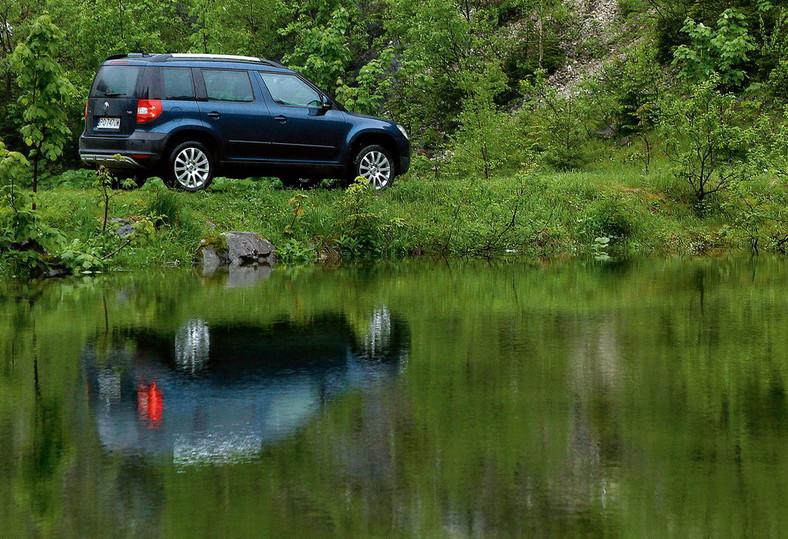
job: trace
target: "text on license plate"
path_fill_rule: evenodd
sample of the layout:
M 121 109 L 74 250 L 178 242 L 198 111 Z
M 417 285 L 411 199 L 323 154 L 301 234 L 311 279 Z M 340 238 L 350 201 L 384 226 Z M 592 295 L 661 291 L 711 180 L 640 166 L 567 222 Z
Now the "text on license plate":
M 98 117 L 97 129 L 120 129 L 120 117 Z

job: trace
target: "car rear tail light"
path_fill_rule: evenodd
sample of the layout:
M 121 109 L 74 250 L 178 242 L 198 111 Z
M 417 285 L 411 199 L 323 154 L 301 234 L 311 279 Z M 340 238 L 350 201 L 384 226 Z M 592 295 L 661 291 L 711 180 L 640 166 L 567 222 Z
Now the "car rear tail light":
M 145 123 L 153 121 L 161 115 L 162 111 L 162 104 L 160 100 L 156 99 L 141 99 L 138 101 L 137 112 L 137 116 L 136 123 Z
M 84 113 L 84 119 L 87 120 L 88 116 L 89 101 L 86 101 Z

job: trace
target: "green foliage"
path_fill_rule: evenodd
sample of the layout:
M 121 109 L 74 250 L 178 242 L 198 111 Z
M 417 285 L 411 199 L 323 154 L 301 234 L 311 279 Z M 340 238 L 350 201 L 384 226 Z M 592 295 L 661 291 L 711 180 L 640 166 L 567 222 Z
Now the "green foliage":
M 190 19 L 195 21 L 191 28 L 184 26 L 183 30 L 188 36 L 192 50 L 205 53 L 239 54 L 268 57 L 278 50 L 278 43 L 280 39 L 277 28 L 281 21 L 283 2 L 267 0 L 225 0 L 221 2 L 210 0 L 193 0 L 189 2 L 190 10 Z M 171 17 L 170 24 L 180 22 L 177 17 Z M 161 50 L 180 50 L 172 45 Z M 163 7 L 157 2 L 153 7 L 158 10 Z M 183 8 L 175 3 L 175 11 Z M 161 35 L 159 39 L 165 39 L 169 36 Z M 158 46 L 150 50 L 159 50 Z
M 494 6 L 474 5 L 448 0 L 428 0 L 418 3 L 407 0 L 392 0 L 389 5 L 387 27 L 389 35 L 398 43 L 399 67 L 396 73 L 390 107 L 425 145 L 442 144 L 445 140 L 450 122 L 454 121 L 461 110 L 460 105 L 468 94 L 468 78 L 483 77 L 491 72 L 489 66 L 500 61 L 498 55 L 500 39 L 495 33 L 497 14 Z
M 178 193 L 172 190 L 166 189 L 157 189 L 145 205 L 144 214 L 149 216 L 150 220 L 156 227 L 177 225 L 182 221 L 181 216 L 183 211 L 181 199 Z
M 97 246 L 91 243 L 86 243 L 77 238 L 73 240 L 63 251 L 59 257 L 61 263 L 67 268 L 69 272 L 75 274 L 79 273 L 99 271 L 105 267 L 106 263 L 101 254 Z
M 64 171 L 60 174 L 53 177 L 51 182 L 48 182 L 49 187 L 67 187 L 87 189 L 95 187 L 96 181 L 96 171 L 91 169 L 73 169 Z
M 602 103 L 598 107 L 600 116 L 607 120 L 609 125 L 615 125 L 622 136 L 643 132 L 654 127 L 653 111 L 666 85 L 665 73 L 657 60 L 656 52 L 652 46 L 642 45 L 630 51 L 625 58 L 616 60 L 604 66 L 601 81 L 590 80 L 586 84 L 588 92 Z
M 344 216 L 338 224 L 338 229 L 340 233 L 337 243 L 343 258 L 370 258 L 380 254 L 381 214 L 371 209 L 376 193 L 368 187 L 366 180 L 359 176 L 348 188 L 337 204 L 338 214 Z
M 336 86 L 338 81 L 346 71 L 352 59 L 350 47 L 352 32 L 355 28 L 353 20 L 357 20 L 359 13 L 350 6 L 339 5 L 329 13 L 324 9 L 318 9 L 316 18 L 308 6 L 293 7 L 290 13 L 297 18 L 280 31 L 281 35 L 293 37 L 295 44 L 293 50 L 282 58 L 284 62 L 303 73 L 319 86 L 331 92 Z
M 756 131 L 745 119 L 751 111 L 758 108 L 758 103 L 738 100 L 734 95 L 720 92 L 717 88 L 719 79 L 714 78 L 691 88 L 689 96 L 666 96 L 660 104 L 659 121 L 667 156 L 674 165 L 674 174 L 691 188 L 699 209 L 708 196 L 731 187 L 735 183 L 748 178 L 756 164 L 751 158 L 757 154 Z
M 543 72 L 539 72 L 532 81 L 523 82 L 522 87 L 528 97 L 525 105 L 519 114 L 532 150 L 537 153 L 539 161 L 556 170 L 575 170 L 580 168 L 590 159 L 587 151 L 588 129 L 585 124 L 585 118 L 579 101 L 558 94 L 555 88 L 547 86 Z
M 62 155 L 64 146 L 69 139 L 70 132 L 65 105 L 73 96 L 74 88 L 65 77 L 62 69 L 56 60 L 63 38 L 63 34 L 58 27 L 53 24 L 50 16 L 46 12 L 35 20 L 26 41 L 17 45 L 9 61 L 17 76 L 17 83 L 21 90 L 18 102 L 21 108 L 22 125 L 20 132 L 25 143 L 31 149 L 30 157 L 33 162 L 33 192 L 37 191 L 38 165 L 41 159 L 55 161 Z
M 0 257 L 4 257 L 14 272 L 34 274 L 41 272 L 46 267 L 47 257 L 43 244 L 51 245 L 60 239 L 53 229 L 39 224 L 37 213 L 31 209 L 33 197 L 18 187 L 18 178 L 28 170 L 29 164 L 26 158 L 20 153 L 6 150 L 4 143 L 0 142 Z
M 605 246 L 609 243 L 628 239 L 636 233 L 637 220 L 621 196 L 603 194 L 590 203 L 582 220 L 583 228 L 588 239 L 594 238 L 594 244 L 599 244 L 598 238 L 603 237 L 607 239 Z
M 613 258 L 608 254 L 607 249 L 610 244 L 610 238 L 605 236 L 601 236 L 594 239 L 594 243 L 592 245 L 592 252 L 596 260 L 601 261 L 607 261 Z
M 29 161 L 20 153 L 7 150 L 4 143 L 0 140 L 0 195 L 3 201 L 3 211 L 19 212 L 23 206 L 20 202 L 20 195 L 18 184 L 19 178 L 26 174 L 29 169 Z
M 298 193 L 288 200 L 288 203 L 291 209 L 292 219 L 285 228 L 285 233 L 291 235 L 295 232 L 295 228 L 299 218 L 303 217 L 309 204 L 309 197 L 304 193 Z
M 101 194 L 101 202 L 103 206 L 102 233 L 106 232 L 109 210 L 109 204 L 112 193 L 112 186 L 114 178 L 108 169 L 100 165 L 95 174 L 96 184 Z
M 153 242 L 156 237 L 156 228 L 152 220 L 147 218 L 134 219 L 134 232 L 131 237 L 131 239 L 137 246 L 144 246 Z
M 355 80 L 356 86 L 351 86 L 345 83 L 341 77 L 337 82 L 336 98 L 350 110 L 361 113 L 372 114 L 379 113 L 384 100 L 391 89 L 392 82 L 388 75 L 395 56 L 393 48 L 387 47 L 381 51 L 379 57 L 372 60 L 360 68 Z
M 708 80 L 714 72 L 719 75 L 719 83 L 730 89 L 740 88 L 744 83 L 747 75 L 744 68 L 749 59 L 748 55 L 755 47 L 755 42 L 748 34 L 748 25 L 746 17 L 736 9 L 728 8 L 719 17 L 716 30 L 688 18 L 681 29 L 689 35 L 692 44 L 678 46 L 674 53 L 674 63 L 680 66 L 679 77 L 693 84 Z
M 277 262 L 286 265 L 301 265 L 313 263 L 315 260 L 315 248 L 294 238 L 290 238 L 276 246 L 276 258 Z
M 516 146 L 508 143 L 514 140 L 509 116 L 503 112 L 499 111 L 495 103 L 495 97 L 505 89 L 506 79 L 498 64 L 491 63 L 486 66 L 484 71 L 467 73 L 460 77 L 461 86 L 466 94 L 462 104 L 462 109 L 458 117 L 459 126 L 453 138 L 451 168 L 461 174 L 480 175 L 489 180 L 492 173 L 508 162 L 512 161 Z

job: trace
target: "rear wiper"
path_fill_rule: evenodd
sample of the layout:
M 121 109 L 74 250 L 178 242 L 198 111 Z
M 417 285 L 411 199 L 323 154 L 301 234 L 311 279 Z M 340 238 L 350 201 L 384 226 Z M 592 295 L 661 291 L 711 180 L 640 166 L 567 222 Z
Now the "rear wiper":
M 102 96 L 105 97 L 116 97 L 126 95 L 123 93 L 106 93 Z

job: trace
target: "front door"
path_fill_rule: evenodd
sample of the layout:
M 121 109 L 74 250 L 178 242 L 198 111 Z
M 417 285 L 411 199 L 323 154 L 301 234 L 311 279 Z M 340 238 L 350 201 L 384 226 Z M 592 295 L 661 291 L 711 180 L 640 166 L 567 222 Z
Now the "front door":
M 294 74 L 259 72 L 261 79 L 271 98 L 269 105 L 270 116 L 268 120 L 266 129 L 273 144 L 271 151 L 271 159 L 278 161 L 298 161 L 304 163 L 337 163 L 349 128 L 343 112 L 334 108 L 326 110 L 321 109 L 323 95 Z

